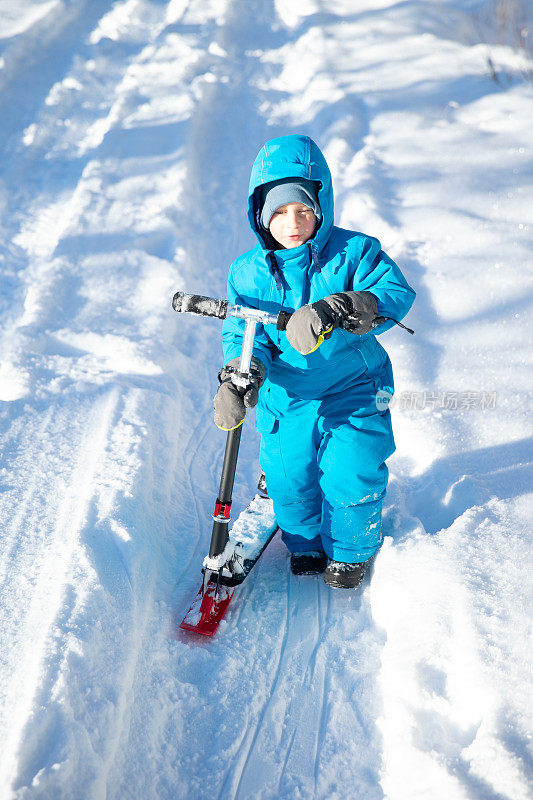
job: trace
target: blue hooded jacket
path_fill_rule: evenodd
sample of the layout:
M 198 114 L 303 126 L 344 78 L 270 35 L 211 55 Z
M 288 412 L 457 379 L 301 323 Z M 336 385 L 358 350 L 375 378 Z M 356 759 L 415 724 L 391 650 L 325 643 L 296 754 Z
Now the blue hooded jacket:
M 383 252 L 378 239 L 334 226 L 334 205 L 331 175 L 323 154 L 313 140 L 303 135 L 290 135 L 268 141 L 261 149 L 253 165 L 249 187 L 248 220 L 259 243 L 235 261 L 230 268 L 228 279 L 228 301 L 261 309 L 276 314 L 281 310 L 292 311 L 336 292 L 364 290 L 372 293 L 377 299 L 379 314 L 401 320 L 412 305 L 415 295 L 396 264 Z M 289 344 L 285 333 L 277 330 L 275 325 L 258 326 L 253 354 L 266 365 L 267 378 L 261 391 L 257 413 L 257 427 L 265 432 L 272 429 L 275 420 L 305 405 L 308 400 L 316 399 L 370 382 L 374 392 L 381 388 L 393 391 L 392 369 L 387 355 L 375 336 L 393 326 L 387 321 L 368 335 L 355 335 L 339 329 L 315 351 L 303 356 Z M 313 238 L 298 248 L 273 250 L 276 244 L 259 223 L 261 187 L 265 183 L 285 177 L 307 178 L 317 182 L 322 221 Z M 223 324 L 224 364 L 240 354 L 244 321 L 229 317 Z

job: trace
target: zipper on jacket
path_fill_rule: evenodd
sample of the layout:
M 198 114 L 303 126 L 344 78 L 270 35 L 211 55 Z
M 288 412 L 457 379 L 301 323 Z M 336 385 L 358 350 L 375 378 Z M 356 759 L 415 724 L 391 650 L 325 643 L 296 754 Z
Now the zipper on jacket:
M 266 254 L 266 259 L 269 264 L 271 273 L 275 280 L 277 289 L 280 291 L 283 289 L 281 277 L 281 273 L 278 266 L 275 256 L 273 252 L 269 250 Z
M 319 261 L 318 252 L 318 248 L 314 242 L 309 242 L 308 245 L 309 248 L 311 261 L 317 273 L 321 273 L 321 266 Z

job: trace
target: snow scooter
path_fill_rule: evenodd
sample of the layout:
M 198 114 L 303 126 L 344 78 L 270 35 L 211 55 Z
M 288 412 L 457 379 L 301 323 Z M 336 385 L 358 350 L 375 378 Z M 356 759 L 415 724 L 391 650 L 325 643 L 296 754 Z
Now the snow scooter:
M 277 531 L 277 527 L 271 502 L 260 479 L 259 492 L 234 523 L 230 534 L 229 527 L 233 488 L 242 429 L 242 425 L 228 432 L 219 490 L 214 510 L 212 536 L 208 555 L 203 562 L 203 581 L 196 597 L 179 628 L 208 636 L 213 636 L 228 607 L 236 587 L 243 582 Z M 246 320 L 238 369 L 231 376 L 232 383 L 243 389 L 248 386 L 253 375 L 251 363 L 256 328 L 258 324 L 275 324 L 280 331 L 285 329 L 290 313 L 282 311 L 275 315 L 261 310 L 232 304 L 225 300 L 178 292 L 174 295 L 172 305 L 177 312 L 185 312 L 222 319 L 231 316 Z

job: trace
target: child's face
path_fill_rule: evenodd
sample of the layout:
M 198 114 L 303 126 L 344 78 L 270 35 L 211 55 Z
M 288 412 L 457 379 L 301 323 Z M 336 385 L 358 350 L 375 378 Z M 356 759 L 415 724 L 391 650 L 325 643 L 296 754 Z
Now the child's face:
M 274 213 L 269 224 L 269 230 L 275 240 L 286 249 L 300 246 L 311 238 L 315 231 L 317 218 L 312 210 L 303 204 L 292 202 L 279 207 Z

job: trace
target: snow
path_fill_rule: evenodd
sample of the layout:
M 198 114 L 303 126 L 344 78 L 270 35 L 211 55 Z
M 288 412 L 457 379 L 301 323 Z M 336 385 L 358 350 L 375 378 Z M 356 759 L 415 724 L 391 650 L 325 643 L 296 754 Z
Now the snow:
M 533 201 L 531 12 L 526 2 L 378 0 L 308 0 L 240 3 L 227 0 L 19 0 L 0 4 L 0 353 L 0 512 L 0 796 L 2 800 L 267 799 L 522 800 L 531 797 L 531 424 L 531 233 Z M 221 355 L 219 320 L 175 314 L 170 304 L 176 290 L 223 298 L 228 264 L 253 242 L 244 214 L 250 164 L 265 139 L 290 132 L 309 133 L 322 147 L 333 171 L 337 223 L 377 236 L 419 292 L 407 322 L 416 336 L 396 328 L 382 337 L 394 363 L 397 393 L 391 404 L 397 444 L 383 524 L 384 544 L 372 572 L 357 593 L 330 589 L 319 579 L 291 576 L 284 547 L 277 536 L 233 599 L 214 641 L 201 641 L 176 629 L 199 587 L 223 456 L 224 438 L 211 421 Z M 253 495 L 258 474 L 258 434 L 245 422 L 233 509 L 234 519 Z

